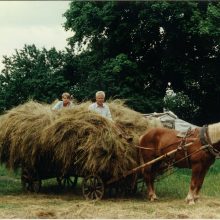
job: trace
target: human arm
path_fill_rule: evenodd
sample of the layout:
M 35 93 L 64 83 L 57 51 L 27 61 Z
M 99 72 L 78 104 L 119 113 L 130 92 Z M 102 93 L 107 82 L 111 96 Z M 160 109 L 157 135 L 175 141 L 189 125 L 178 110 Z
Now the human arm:
M 57 110 L 61 109 L 63 104 L 62 101 L 58 101 L 52 108 L 52 110 Z

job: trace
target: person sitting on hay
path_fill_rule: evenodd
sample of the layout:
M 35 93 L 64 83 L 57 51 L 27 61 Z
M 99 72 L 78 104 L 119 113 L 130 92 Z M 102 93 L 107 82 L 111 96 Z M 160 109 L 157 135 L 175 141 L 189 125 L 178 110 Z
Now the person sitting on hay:
M 88 109 L 96 112 L 102 116 L 112 121 L 113 122 L 112 116 L 109 108 L 107 104 L 105 102 L 104 104 L 105 98 L 105 92 L 103 91 L 99 91 L 97 92 L 96 93 L 96 102 L 89 105 Z M 129 136 L 126 135 L 123 130 L 114 124 L 115 127 L 119 134 L 119 136 L 125 139 L 129 142 L 131 142 L 133 139 L 133 137 Z
M 105 102 L 104 104 L 105 98 L 105 92 L 103 91 L 99 91 L 97 92 L 96 93 L 96 102 L 91 104 L 89 107 L 89 111 L 90 110 L 94 111 L 98 113 L 104 117 L 109 118 L 107 119 L 112 120 L 112 118 L 110 110 L 107 104 Z
M 69 93 L 65 92 L 62 94 L 62 101 L 58 101 L 53 107 L 52 109 L 55 110 L 59 110 L 65 108 L 70 108 L 74 107 L 74 105 L 71 100 L 71 95 Z

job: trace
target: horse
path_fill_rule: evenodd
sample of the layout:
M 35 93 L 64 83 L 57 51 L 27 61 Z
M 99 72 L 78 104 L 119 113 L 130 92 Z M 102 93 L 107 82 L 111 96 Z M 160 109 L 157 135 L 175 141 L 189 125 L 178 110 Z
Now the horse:
M 179 132 L 173 129 L 165 128 L 162 127 L 152 128 L 146 131 L 139 139 L 139 144 L 141 153 L 144 163 L 148 163 L 156 158 L 168 155 L 170 152 L 175 151 L 171 156 L 167 157 L 168 162 L 172 161 L 172 165 L 179 168 L 189 168 L 192 170 L 191 174 L 191 178 L 189 190 L 185 200 L 189 204 L 195 204 L 199 197 L 199 192 L 201 188 L 206 174 L 220 152 L 220 123 L 217 123 L 205 126 L 196 128 L 185 133 L 185 136 L 179 134 Z M 146 182 L 147 190 L 147 195 L 150 201 L 158 200 L 154 187 L 154 182 L 155 178 L 158 173 L 163 167 L 161 160 L 159 161 L 156 160 L 157 162 L 145 167 L 143 170 L 144 176 L 144 181 Z

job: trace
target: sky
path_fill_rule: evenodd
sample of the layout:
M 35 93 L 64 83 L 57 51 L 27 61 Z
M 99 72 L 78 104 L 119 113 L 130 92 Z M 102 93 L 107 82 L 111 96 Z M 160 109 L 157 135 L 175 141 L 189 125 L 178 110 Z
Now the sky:
M 3 56 L 4 55 L 10 56 L 15 53 L 15 49 L 19 50 L 23 48 L 25 44 L 35 44 L 38 49 L 45 47 L 47 49 L 54 47 L 58 50 L 66 49 L 65 48 L 67 45 L 67 38 L 73 35 L 70 31 L 67 32 L 63 27 L 64 21 L 65 23 L 65 18 L 62 16 L 69 7 L 70 1 L 0 1 L 0 71 L 3 69 L 4 65 L 2 64 Z

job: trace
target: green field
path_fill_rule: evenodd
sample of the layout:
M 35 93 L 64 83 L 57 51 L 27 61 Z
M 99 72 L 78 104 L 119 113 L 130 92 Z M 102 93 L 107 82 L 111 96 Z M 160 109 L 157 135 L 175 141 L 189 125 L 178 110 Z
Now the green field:
M 187 195 L 190 180 L 191 176 L 191 170 L 187 169 L 178 169 L 169 175 L 169 173 L 164 176 L 158 180 L 155 184 L 157 193 L 159 197 L 173 198 L 177 199 L 178 198 L 183 198 Z M 0 180 L 1 178 L 0 185 L 1 189 L 0 191 L 0 195 L 13 195 L 23 193 L 21 188 L 20 177 L 20 173 L 18 170 L 16 173 L 6 169 L 5 166 L 0 166 Z M 204 183 L 202 188 L 201 193 L 208 196 L 220 197 L 220 189 L 217 183 L 219 182 L 220 178 L 220 160 L 216 160 L 216 162 L 211 167 L 207 175 L 206 175 Z M 45 193 L 49 192 L 52 193 L 61 193 L 57 186 L 56 179 L 51 179 L 47 180 L 43 180 L 42 185 L 42 192 Z M 139 194 L 140 190 L 145 191 L 145 185 L 143 188 L 143 183 L 139 183 Z M 79 192 L 80 184 L 81 180 L 79 180 L 77 188 Z
M 146 188 L 141 187 L 142 183 L 139 184 L 139 190 L 136 194 L 128 196 L 121 196 L 111 197 L 105 196 L 101 201 L 87 201 L 83 198 L 81 190 L 81 178 L 77 186 L 74 190 L 66 189 L 61 190 L 57 185 L 56 179 L 43 180 L 42 189 L 40 193 L 34 193 L 22 192 L 20 180 L 20 172 L 15 173 L 8 171 L 4 166 L 0 166 L 0 218 L 75 218 L 139 218 L 153 218 L 157 219 L 162 218 L 182 218 L 220 218 L 220 188 L 217 186 L 220 179 L 220 162 L 218 159 L 208 172 L 201 193 L 201 197 L 198 203 L 192 206 L 187 205 L 184 200 L 187 194 L 190 180 L 190 170 L 178 170 L 171 175 L 156 182 L 156 190 L 159 200 L 154 202 L 149 202 L 146 197 Z

